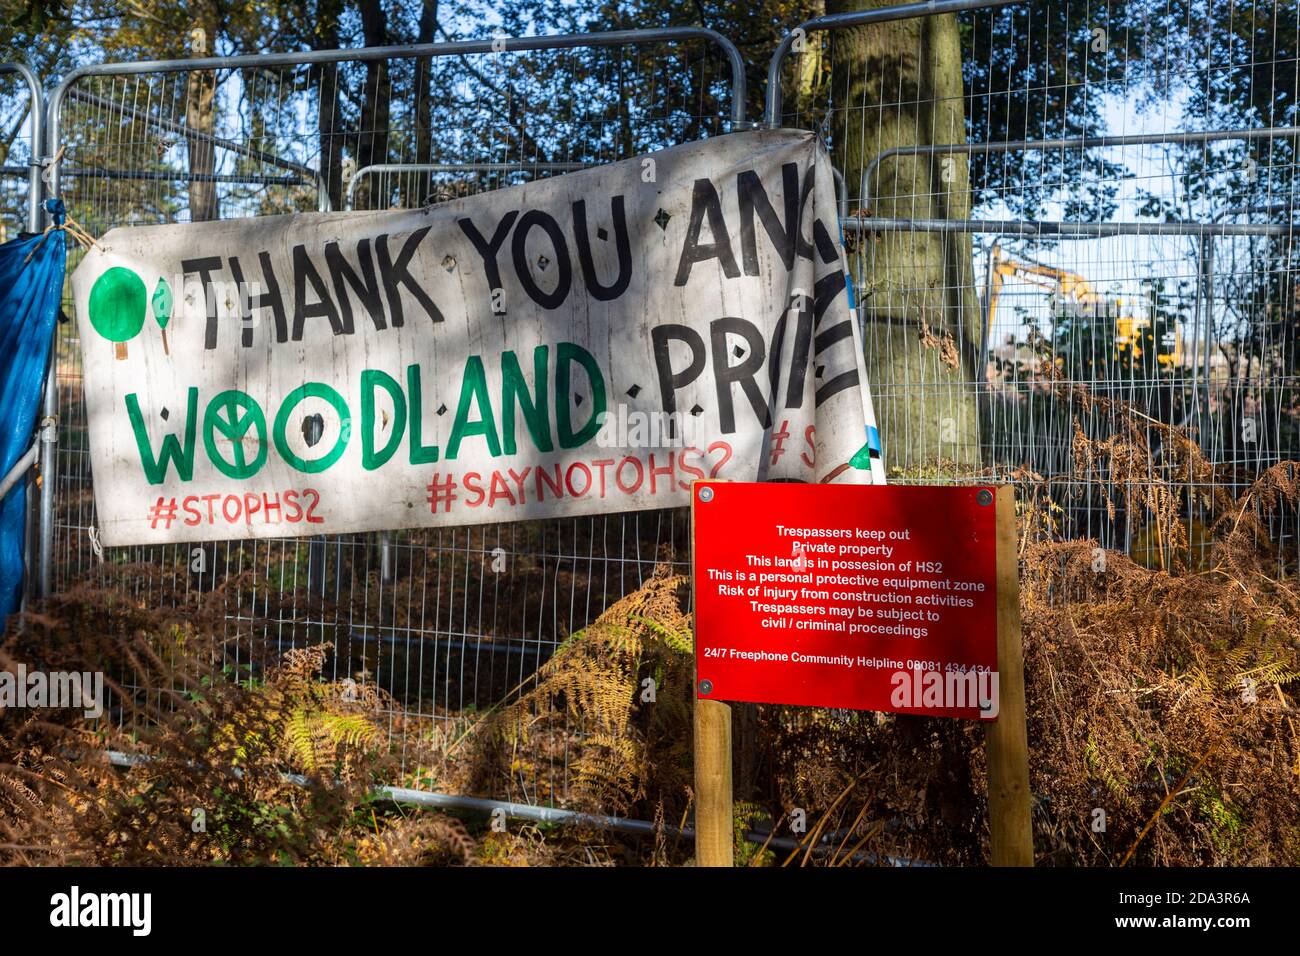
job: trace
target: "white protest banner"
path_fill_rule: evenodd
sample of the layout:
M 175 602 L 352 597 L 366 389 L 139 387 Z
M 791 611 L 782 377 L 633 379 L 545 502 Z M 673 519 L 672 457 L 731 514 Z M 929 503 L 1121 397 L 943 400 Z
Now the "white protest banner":
M 812 133 L 760 131 L 729 135 L 602 167 L 415 210 L 351 214 L 314 214 L 113 230 L 89 253 L 73 277 L 98 522 L 105 545 L 316 534 L 504 521 L 687 505 L 694 478 L 878 482 L 884 480 L 841 251 L 830 162 Z

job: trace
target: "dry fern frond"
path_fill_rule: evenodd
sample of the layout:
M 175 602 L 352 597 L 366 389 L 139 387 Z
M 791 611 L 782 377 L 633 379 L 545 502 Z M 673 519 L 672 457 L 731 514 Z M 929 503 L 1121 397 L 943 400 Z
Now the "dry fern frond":
M 673 809 L 683 807 L 688 783 L 693 660 L 690 618 L 686 617 L 687 579 L 660 565 L 645 586 L 612 605 L 589 626 L 568 639 L 537 672 L 529 688 L 495 714 L 479 732 L 472 790 L 500 791 L 502 781 L 485 776 L 496 768 L 507 777 L 518 769 L 518 752 L 565 750 L 572 782 L 572 802 L 576 807 L 602 813 L 635 813 L 644 804 L 647 815 L 660 800 Z

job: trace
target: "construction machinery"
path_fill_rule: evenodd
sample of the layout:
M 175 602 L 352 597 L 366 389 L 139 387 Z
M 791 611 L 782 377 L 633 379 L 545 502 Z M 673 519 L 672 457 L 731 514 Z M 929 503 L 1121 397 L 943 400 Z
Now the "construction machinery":
M 999 245 L 994 244 L 990 252 L 985 300 L 986 337 L 990 338 L 999 297 L 1004 281 L 1009 278 L 1016 278 L 1050 290 L 1057 300 L 1053 310 L 1054 318 L 1097 321 L 1109 319 L 1114 321 L 1114 359 L 1139 364 L 1146 348 L 1154 348 L 1156 361 L 1162 368 L 1173 368 L 1183 364 L 1182 344 L 1176 325 L 1153 334 L 1151 317 L 1135 314 L 1138 304 L 1131 299 L 1098 293 L 1087 279 L 1079 274 L 1039 263 L 1014 259 L 1004 254 Z

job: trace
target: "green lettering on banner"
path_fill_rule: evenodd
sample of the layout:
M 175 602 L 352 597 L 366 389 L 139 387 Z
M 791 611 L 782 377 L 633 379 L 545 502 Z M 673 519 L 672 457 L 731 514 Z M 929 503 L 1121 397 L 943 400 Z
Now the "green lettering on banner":
M 557 429 L 560 448 L 567 449 L 577 447 L 585 443 L 598 433 L 601 425 L 601 416 L 606 410 L 605 383 L 597 361 L 589 352 L 574 343 L 562 342 L 557 345 L 556 398 Z M 585 425 L 575 433 L 572 424 L 572 403 L 570 395 L 570 364 L 575 361 L 586 371 L 591 388 L 591 414 Z
M 159 454 L 156 459 L 152 452 L 137 395 L 129 392 L 124 398 L 141 462 L 142 468 L 149 483 L 155 486 L 164 482 L 170 461 L 175 460 L 178 477 L 182 481 L 190 481 L 192 477 L 197 424 L 198 388 L 190 387 L 187 396 L 187 413 L 183 446 L 174 434 L 168 434 L 163 437 Z
M 361 419 L 362 465 L 365 470 L 373 470 L 385 464 L 395 453 L 401 442 L 406 423 L 407 411 L 406 402 L 399 383 L 391 376 L 381 370 L 364 369 L 361 376 Z M 374 443 L 375 401 L 374 390 L 376 386 L 383 388 L 389 395 L 393 403 L 394 413 L 390 435 L 384 447 L 376 451 Z
M 421 374 L 419 365 L 413 364 L 407 367 L 408 392 L 410 396 L 409 437 L 409 460 L 412 465 L 435 463 L 439 460 L 439 449 L 437 445 L 426 446 L 422 443 L 423 413 Z
M 255 474 L 265 462 L 268 454 L 265 415 L 255 400 L 241 390 L 227 390 L 218 394 L 208 403 L 204 415 L 203 437 L 205 449 L 212 464 L 225 475 L 233 479 L 246 479 Z M 257 451 L 252 460 L 247 461 L 244 440 L 250 428 L 255 428 L 257 435 Z M 231 442 L 232 461 L 226 461 L 216 448 L 215 431 Z
M 488 391 L 484 366 L 481 356 L 471 354 L 466 362 L 457 411 L 448 442 L 447 460 L 456 459 L 461 441 L 468 436 L 481 435 L 486 439 L 490 455 L 494 457 L 500 456 L 501 450 Z M 476 404 L 480 412 L 480 420 L 472 422 L 468 420 L 471 403 Z
M 517 402 L 536 450 L 549 453 L 553 448 L 549 418 L 547 393 L 548 347 L 543 345 L 534 349 L 534 391 L 530 393 L 517 357 L 513 350 L 502 353 L 502 427 L 501 436 L 504 452 L 509 455 L 516 454 L 515 425 L 515 408 Z
M 310 474 L 318 473 L 328 468 L 340 458 L 346 448 L 351 432 L 351 415 L 344 399 L 335 389 L 321 382 L 308 382 L 290 392 L 277 413 L 273 429 L 273 438 L 278 452 L 285 461 L 299 471 Z M 340 433 L 332 449 L 321 458 L 310 460 L 300 457 L 289 447 L 286 437 L 286 430 L 290 415 L 302 401 L 312 397 L 324 399 L 336 412 L 340 421 Z

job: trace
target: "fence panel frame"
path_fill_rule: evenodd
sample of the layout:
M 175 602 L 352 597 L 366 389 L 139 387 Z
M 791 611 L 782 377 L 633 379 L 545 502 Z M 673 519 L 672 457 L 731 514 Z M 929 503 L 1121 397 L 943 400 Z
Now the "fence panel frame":
M 1300 238 L 1300 221 L 1277 221 L 1273 214 L 1298 212 L 1293 195 L 1290 204 L 1226 209 L 1202 218 L 1140 221 L 916 218 L 874 215 L 871 200 L 875 176 L 884 160 L 902 156 L 933 156 L 1075 149 L 1107 149 L 1130 146 L 1207 144 L 1233 140 L 1251 143 L 1288 139 L 1300 145 L 1300 125 L 1096 135 L 1074 137 L 908 145 L 884 149 L 857 170 L 835 170 L 840 196 L 840 222 L 843 233 L 865 242 L 882 233 L 922 233 L 1075 239 L 1154 236 L 1187 237 L 1195 246 L 1195 255 L 1188 258 L 1192 271 L 1195 305 L 1189 320 L 1189 406 L 1180 426 L 1193 425 L 1208 454 L 1216 426 L 1212 416 L 1212 356 L 1215 341 L 1216 241 L 1238 238 L 1289 240 Z M 783 36 L 768 62 L 762 126 L 779 129 L 783 121 L 783 76 L 814 32 L 830 34 L 858 27 L 968 12 L 995 14 L 1024 4 L 1027 0 L 931 0 L 890 7 L 820 16 L 800 23 Z M 993 334 L 982 313 L 978 379 L 974 386 L 980 402 L 988 385 L 985 364 Z M 859 212 L 851 214 L 845 177 L 860 174 Z M 865 308 L 859 306 L 859 323 L 866 322 Z M 1246 222 L 1223 221 L 1246 216 Z
M 95 64 L 79 67 L 62 77 L 44 103 L 46 149 L 49 157 L 57 157 L 63 144 L 62 105 L 75 96 L 73 86 L 84 78 L 247 68 L 294 67 L 330 64 L 455 57 L 473 54 L 631 47 L 677 42 L 702 41 L 718 49 L 731 72 L 729 121 L 735 129 L 747 127 L 745 62 L 736 45 L 724 35 L 709 28 L 683 26 L 525 37 L 502 37 L 491 39 L 327 50 Z M 38 596 L 49 596 L 54 542 L 54 480 L 43 483 L 39 517 L 40 554 Z M 52 360 L 43 411 L 46 422 L 58 423 L 57 360 Z M 57 440 L 57 426 L 52 424 L 43 438 L 42 471 L 55 476 L 54 444 Z M 59 164 L 50 160 L 47 175 L 50 196 L 58 198 L 62 189 Z M 317 169 L 316 174 L 320 211 L 329 211 L 330 203 Z
M 43 84 L 32 66 L 23 60 L 0 62 L 0 74 L 13 74 L 19 76 L 27 88 L 29 104 L 28 205 L 26 227 L 29 232 L 40 232 L 42 221 L 43 179 L 42 153 L 44 144 L 46 103 Z M 52 482 L 44 479 L 38 499 L 27 501 L 27 519 L 25 526 L 24 556 L 26 569 L 23 596 L 24 606 L 28 597 L 40 593 L 40 576 L 45 552 L 41 517 Z M 50 476 L 53 457 L 49 442 L 53 430 L 45 410 L 55 374 L 56 359 L 52 348 L 42 399 L 42 419 L 39 423 L 36 440 L 38 444 L 37 460 L 41 476 Z
M 731 127 L 738 130 L 754 126 L 779 127 L 782 113 L 782 71 L 808 34 L 900 20 L 1010 7 L 1026 0 L 931 0 L 907 5 L 813 18 L 785 33 L 769 61 L 762 123 L 749 124 L 745 117 L 745 62 L 737 47 L 723 35 L 707 28 L 683 27 L 541 37 L 503 38 L 418 45 L 99 64 L 78 68 L 61 79 L 47 100 L 32 70 L 20 64 L 0 64 L 0 72 L 22 73 L 32 90 L 34 141 L 32 151 L 30 229 L 41 228 L 42 161 L 49 165 L 49 195 L 59 197 L 61 176 L 105 175 L 107 171 L 60 169 L 51 160 L 62 144 L 61 108 L 68 99 L 77 99 L 76 81 L 90 77 L 237 69 L 249 67 L 287 67 L 460 56 L 476 54 L 629 46 L 700 39 L 721 49 L 731 69 Z M 847 192 L 841 182 L 841 226 L 845 233 L 914 232 L 1091 238 L 1118 236 L 1186 236 L 1200 241 L 1195 274 L 1198 305 L 1204 299 L 1205 354 L 1204 407 L 1208 415 L 1214 296 L 1214 242 L 1217 237 L 1283 237 L 1296 234 L 1297 224 L 1276 222 L 1221 222 L 1222 214 L 1206 221 L 1048 221 L 1009 219 L 916 219 L 847 215 Z M 1080 149 L 1300 137 L 1300 126 L 977 143 L 973 142 L 896 147 L 876 154 L 861 173 L 864 199 L 870 198 L 873 174 L 889 156 L 963 154 L 1068 148 Z M 57 474 L 54 424 L 43 424 L 41 447 L 42 486 L 39 515 L 39 595 L 48 595 L 53 554 L 55 489 Z M 357 169 L 346 183 L 344 209 L 351 210 L 361 178 L 403 172 L 564 172 L 583 164 L 550 163 L 534 164 L 380 163 Z M 58 421 L 57 354 L 52 352 L 43 412 L 47 423 Z M 296 164 L 277 163 L 268 161 L 305 176 L 313 173 L 322 211 L 330 210 L 320 171 Z M 466 806 L 475 799 L 404 790 L 415 800 Z M 202 137 L 222 148 L 238 147 L 196 130 L 172 129 L 185 137 Z M 983 375 L 991 330 L 986 326 L 980 366 Z M 388 569 L 388 545 L 383 546 L 383 568 Z M 1260 209 L 1227 211 L 1245 215 Z

